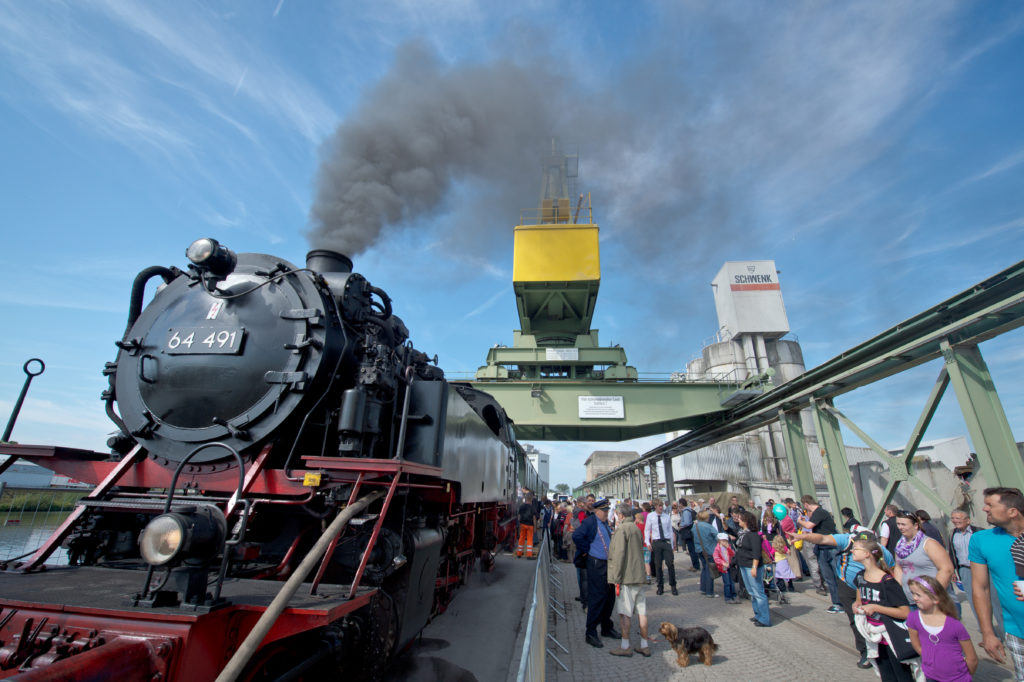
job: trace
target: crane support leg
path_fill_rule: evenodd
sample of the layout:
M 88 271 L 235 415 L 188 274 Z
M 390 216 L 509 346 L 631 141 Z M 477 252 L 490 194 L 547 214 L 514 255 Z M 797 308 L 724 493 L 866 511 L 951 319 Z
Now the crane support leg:
M 812 470 L 808 453 L 799 411 L 788 413 L 780 409 L 778 413 L 790 471 L 792 477 L 795 495 L 799 498 L 804 495 L 816 496 Z
M 949 375 L 944 367 L 940 372 L 918 419 L 903 450 L 900 454 L 893 456 L 832 405 L 822 406 L 824 410 L 846 426 L 874 451 L 878 454 L 889 470 L 889 481 L 872 515 L 869 525 L 873 528 L 880 522 L 885 506 L 890 503 L 894 494 L 901 483 L 908 480 L 934 503 L 938 509 L 944 512 L 949 511 L 950 507 L 949 503 L 942 499 L 910 472 L 911 462 L 934 415 L 943 394 L 949 382 Z
M 676 499 L 674 481 L 674 475 L 672 467 L 672 456 L 665 456 L 663 459 L 663 463 L 665 476 L 666 496 L 669 506 Z
M 828 489 L 835 511 L 845 507 L 852 509 L 857 520 L 863 518 L 850 472 L 846 450 L 843 442 L 838 419 L 825 408 L 830 405 L 830 401 L 812 400 L 815 427 L 819 440 Z
M 990 373 L 976 345 L 954 347 L 947 341 L 942 341 L 940 346 L 952 384 L 962 411 L 973 447 L 977 454 L 984 478 L 992 486 L 1024 487 L 1024 466 L 1010 427 Z

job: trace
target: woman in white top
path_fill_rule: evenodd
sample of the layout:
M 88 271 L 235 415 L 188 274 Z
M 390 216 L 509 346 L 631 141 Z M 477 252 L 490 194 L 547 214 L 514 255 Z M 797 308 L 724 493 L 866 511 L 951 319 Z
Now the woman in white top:
M 908 587 L 908 581 L 913 577 L 925 575 L 935 578 L 947 590 L 953 575 L 953 566 L 949 556 L 942 544 L 925 535 L 921 527 L 921 522 L 913 513 L 899 510 L 896 515 L 896 524 L 901 536 L 896 546 L 895 557 L 902 571 L 902 586 L 911 603 L 913 598 Z

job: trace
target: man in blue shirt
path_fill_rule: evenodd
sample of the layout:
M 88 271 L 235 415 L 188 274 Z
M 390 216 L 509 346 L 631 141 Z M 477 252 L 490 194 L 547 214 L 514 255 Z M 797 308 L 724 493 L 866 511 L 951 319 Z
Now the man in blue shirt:
M 984 508 L 987 522 L 995 527 L 975 532 L 971 536 L 968 553 L 970 564 L 974 599 L 973 604 L 976 609 L 982 637 L 982 647 L 994 660 L 1003 663 L 1007 650 L 1013 660 L 1017 681 L 1024 681 L 1024 602 L 1015 595 L 1013 582 L 1018 579 L 1010 547 L 1024 531 L 1024 496 L 1018 488 L 996 487 L 984 489 Z M 1005 648 L 993 629 L 990 590 L 995 587 L 1002 608 L 1005 633 Z
M 837 589 L 840 606 L 846 614 L 855 639 L 855 645 L 861 656 L 857 666 L 866 669 L 872 666 L 867 657 L 865 641 L 855 623 L 852 607 L 857 597 L 857 589 L 854 582 L 857 575 L 864 570 L 863 564 L 852 558 L 851 550 L 854 542 L 860 540 L 877 542 L 876 534 L 862 526 L 854 526 L 850 534 L 831 534 L 809 533 L 802 534 L 788 533 L 790 541 L 799 539 L 823 547 L 836 548 L 837 552 L 833 560 L 837 583 Z M 886 566 L 894 567 L 894 577 L 900 578 L 900 569 L 895 564 L 893 555 L 886 548 L 881 547 Z
M 603 645 L 596 633 L 600 625 L 602 636 L 621 640 L 621 633 L 615 629 L 611 617 L 615 597 L 614 588 L 607 580 L 607 562 L 611 536 L 611 532 L 607 523 L 610 505 L 610 500 L 602 499 L 593 504 L 593 511 L 574 532 L 572 537 L 578 552 L 587 555 L 587 601 L 586 642 L 600 649 Z

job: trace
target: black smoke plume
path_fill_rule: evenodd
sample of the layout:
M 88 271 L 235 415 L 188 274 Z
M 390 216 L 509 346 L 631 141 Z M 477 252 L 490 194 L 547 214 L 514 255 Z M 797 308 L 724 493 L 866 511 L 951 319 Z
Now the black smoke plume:
M 540 182 L 540 153 L 556 122 L 551 92 L 557 91 L 552 75 L 503 60 L 478 66 L 446 67 L 421 43 L 410 43 L 399 49 L 394 68 L 371 90 L 325 145 L 324 158 L 318 175 L 310 241 L 314 245 L 356 255 L 370 247 L 387 227 L 429 215 L 439 208 L 455 181 L 478 180 L 516 205 L 532 205 Z M 511 224 L 516 215 L 499 215 L 499 206 L 492 206 L 485 220 Z
M 840 258 L 866 239 L 860 232 L 833 232 L 830 221 L 858 208 L 877 189 L 850 184 L 859 172 L 890 151 L 942 87 L 942 74 L 957 63 L 947 35 L 957 24 L 960 4 L 934 2 L 925 13 L 913 4 L 822 6 L 812 2 L 762 6 L 696 2 L 660 5 L 651 11 L 653 24 L 641 42 L 617 46 L 616 58 L 601 56 L 593 63 L 542 55 L 534 61 L 486 60 L 471 66 L 448 66 L 419 42 L 399 48 L 393 69 L 368 91 L 325 146 L 311 216 L 313 245 L 359 254 L 388 233 L 445 212 L 445 223 L 434 226 L 449 252 L 495 261 L 496 243 L 508 254 L 511 228 L 521 208 L 537 205 L 541 160 L 555 134 L 580 151 L 580 189 L 593 190 L 595 219 L 602 227 L 602 271 L 626 278 L 642 263 L 645 295 L 638 306 L 634 290 L 609 288 L 602 297 L 621 295 L 639 317 L 656 308 L 670 345 L 687 318 L 708 308 L 707 300 L 679 293 L 703 291 L 724 260 L 774 257 L 783 268 L 792 244 L 819 247 L 823 258 Z M 696 324 L 712 332 L 716 323 L 708 316 Z M 559 45 L 558 38 L 549 34 L 541 43 Z

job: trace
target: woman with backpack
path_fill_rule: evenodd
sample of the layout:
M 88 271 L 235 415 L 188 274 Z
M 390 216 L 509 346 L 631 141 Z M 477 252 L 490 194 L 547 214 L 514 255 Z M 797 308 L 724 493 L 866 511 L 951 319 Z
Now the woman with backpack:
M 763 583 L 765 572 L 762 557 L 762 539 L 759 533 L 758 519 L 750 512 L 744 510 L 737 513 L 739 529 L 735 558 L 740 570 L 740 575 L 751 599 L 754 613 L 752 620 L 756 627 L 771 627 L 771 622 L 768 602 Z
M 698 545 L 700 570 L 700 591 L 702 595 L 711 598 L 715 597 L 714 590 L 713 555 L 717 542 L 717 533 L 715 527 L 709 523 L 710 513 L 703 509 L 696 516 L 697 520 L 694 526 L 694 537 Z

